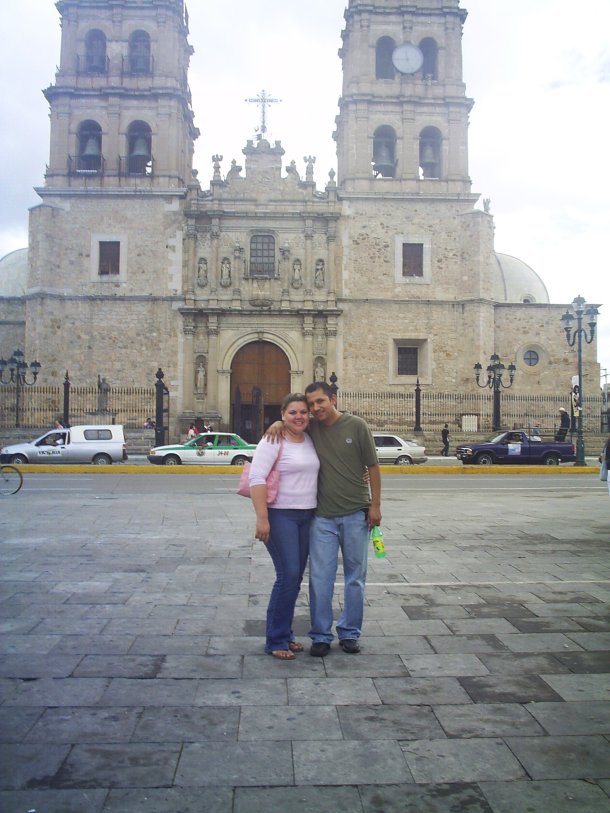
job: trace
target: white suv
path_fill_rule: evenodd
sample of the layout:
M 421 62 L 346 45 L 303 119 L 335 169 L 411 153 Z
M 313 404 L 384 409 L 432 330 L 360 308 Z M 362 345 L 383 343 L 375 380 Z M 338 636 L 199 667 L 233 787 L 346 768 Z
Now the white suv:
M 427 460 L 424 447 L 411 440 L 405 440 L 396 435 L 387 433 L 372 432 L 375 443 L 378 459 L 380 464 L 410 465 L 415 464 L 425 463 Z
M 0 462 L 18 464 L 36 463 L 55 464 L 69 464 L 92 463 L 98 465 L 106 465 L 127 460 L 127 452 L 122 425 L 86 425 L 55 429 L 30 442 L 16 444 L 0 448 Z

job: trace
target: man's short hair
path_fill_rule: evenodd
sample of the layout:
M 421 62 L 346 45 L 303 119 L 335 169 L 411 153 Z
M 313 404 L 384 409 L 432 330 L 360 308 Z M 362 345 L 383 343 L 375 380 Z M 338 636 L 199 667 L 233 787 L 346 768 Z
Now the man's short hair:
M 314 391 L 321 390 L 330 398 L 332 395 L 336 395 L 335 391 L 331 385 L 324 381 L 318 381 L 310 383 L 305 389 L 305 394 L 307 395 L 313 393 Z

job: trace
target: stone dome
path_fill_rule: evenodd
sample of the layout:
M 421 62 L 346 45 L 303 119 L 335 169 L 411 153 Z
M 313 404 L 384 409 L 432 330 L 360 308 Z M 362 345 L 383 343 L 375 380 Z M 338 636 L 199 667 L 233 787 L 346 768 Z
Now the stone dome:
M 523 261 L 510 255 L 495 252 L 495 258 L 497 262 L 497 267 L 503 283 L 505 297 L 504 301 L 511 303 L 539 303 L 546 304 L 550 303 L 549 295 L 545 284 L 535 271 Z
M 19 297 L 24 296 L 26 290 L 28 269 L 28 248 L 23 248 L 11 252 L 0 259 L 0 297 Z

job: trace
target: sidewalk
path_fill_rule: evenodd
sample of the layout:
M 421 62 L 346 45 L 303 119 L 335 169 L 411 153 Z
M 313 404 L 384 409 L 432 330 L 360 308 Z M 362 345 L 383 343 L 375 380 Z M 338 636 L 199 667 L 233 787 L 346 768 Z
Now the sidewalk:
M 236 478 L 171 478 L 172 490 L 159 479 L 112 472 L 90 492 L 73 477 L 62 489 L 36 492 L 27 480 L 22 492 L 0 502 L 0 812 L 13 813 L 407 813 L 606 813 L 610 807 L 610 502 L 605 485 L 585 476 L 547 488 L 513 480 L 505 487 L 454 477 L 452 487 L 438 488 L 442 478 L 384 477 L 384 534 L 389 555 L 380 561 L 371 557 L 361 655 L 346 655 L 335 646 L 324 660 L 304 654 L 283 663 L 262 654 L 265 611 L 274 572 L 262 544 L 252 542 L 253 515 L 249 503 L 235 495 Z M 307 647 L 307 589 L 302 590 L 295 629 Z

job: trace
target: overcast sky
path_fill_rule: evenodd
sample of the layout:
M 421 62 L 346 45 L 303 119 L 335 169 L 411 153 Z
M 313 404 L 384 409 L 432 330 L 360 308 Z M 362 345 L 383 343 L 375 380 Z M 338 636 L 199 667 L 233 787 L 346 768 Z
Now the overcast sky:
M 610 226 L 610 161 L 608 157 L 610 105 L 610 1 L 590 0 L 576 7 L 572 0 L 461 0 L 469 14 L 463 34 L 464 74 L 468 95 L 476 101 L 471 114 L 469 150 L 473 190 L 490 200 L 496 228 L 496 251 L 517 256 L 534 268 L 546 283 L 552 303 L 569 303 L 579 293 L 590 302 L 604 303 L 599 322 L 599 360 L 610 372 L 610 288 L 607 245 Z M 223 154 L 223 173 L 229 169 L 232 157 L 243 163 L 242 149 L 259 123 L 259 108 L 244 101 L 263 90 L 282 101 L 269 107 L 268 138 L 283 142 L 286 164 L 294 159 L 303 174 L 303 156 L 316 156 L 315 179 L 322 189 L 336 160 L 332 135 L 341 87 L 341 67 L 337 53 L 347 0 L 189 0 L 190 42 L 194 47 L 190 75 L 194 112 L 201 135 L 196 144 L 195 165 L 204 188 L 211 175 L 211 155 Z M 54 0 L 3 2 L 0 57 L 0 136 L 3 158 L 0 164 L 0 256 L 27 245 L 27 209 L 39 201 L 33 187 L 42 185 L 48 154 L 48 106 L 40 90 L 52 83 L 59 58 L 60 28 Z M 565 341 L 559 324 L 556 341 Z

